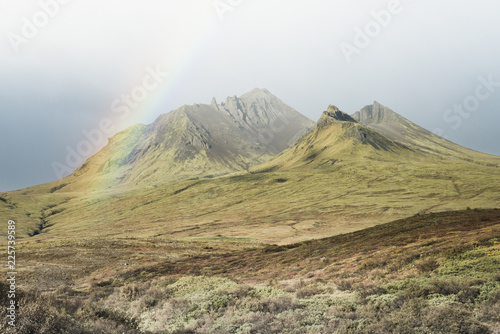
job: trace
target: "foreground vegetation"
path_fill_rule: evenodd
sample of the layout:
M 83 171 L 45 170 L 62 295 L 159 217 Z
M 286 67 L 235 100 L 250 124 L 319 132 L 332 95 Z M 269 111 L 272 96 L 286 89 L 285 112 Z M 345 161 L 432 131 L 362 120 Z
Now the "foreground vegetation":
M 500 210 L 469 210 L 465 211 L 421 215 L 345 235 L 282 246 L 246 244 L 240 250 L 237 242 L 226 240 L 224 245 L 210 249 L 206 244 L 191 242 L 195 254 L 185 254 L 163 260 L 153 259 L 96 279 L 96 273 L 109 265 L 98 258 L 114 255 L 116 265 L 131 254 L 125 250 L 136 246 L 109 240 L 108 254 L 94 253 L 95 272 L 89 272 L 43 292 L 35 276 L 26 275 L 22 293 L 19 297 L 18 326 L 15 331 L 5 327 L 0 328 L 1 332 L 12 333 L 445 333 L 500 333 Z M 82 244 L 73 254 L 58 258 L 39 242 L 37 251 L 26 244 L 25 249 L 29 253 L 29 261 L 51 263 L 44 275 L 57 277 L 51 272 L 95 246 Z M 154 253 L 143 241 L 135 240 L 147 256 L 154 257 Z M 165 244 L 159 249 L 174 251 L 174 246 Z M 5 320 L 5 307 L 1 315 Z

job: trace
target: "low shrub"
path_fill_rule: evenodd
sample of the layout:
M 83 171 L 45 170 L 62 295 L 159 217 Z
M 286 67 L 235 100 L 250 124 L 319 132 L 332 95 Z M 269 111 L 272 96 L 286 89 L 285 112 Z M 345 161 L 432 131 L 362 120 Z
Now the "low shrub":
M 453 304 L 435 308 L 430 308 L 423 320 L 423 326 L 429 329 L 433 333 L 462 334 L 487 334 L 491 333 L 490 329 L 481 323 L 474 317 L 472 313 L 462 306 Z
M 428 258 L 423 260 L 422 260 L 415 263 L 415 266 L 419 272 L 423 274 L 431 272 L 435 270 L 439 267 L 439 263 L 433 258 Z

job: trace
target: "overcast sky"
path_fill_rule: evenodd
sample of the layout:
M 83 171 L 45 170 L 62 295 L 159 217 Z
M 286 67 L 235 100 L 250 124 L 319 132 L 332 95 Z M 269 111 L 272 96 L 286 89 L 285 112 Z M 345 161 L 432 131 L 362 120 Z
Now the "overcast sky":
M 500 25 L 498 0 L 412 0 L 218 0 L 1 0 L 0 5 L 0 191 L 13 190 L 58 179 L 54 165 L 73 168 L 66 163 L 70 149 L 78 152 L 96 151 L 107 142 L 99 138 L 98 131 L 107 137 L 135 123 L 151 123 L 157 116 L 186 104 L 209 103 L 214 95 L 220 101 L 228 96 L 241 95 L 255 87 L 266 88 L 285 102 L 314 121 L 330 103 L 351 114 L 376 100 L 418 124 L 466 147 L 500 156 Z M 90 135 L 95 142 L 89 148 L 81 143 Z

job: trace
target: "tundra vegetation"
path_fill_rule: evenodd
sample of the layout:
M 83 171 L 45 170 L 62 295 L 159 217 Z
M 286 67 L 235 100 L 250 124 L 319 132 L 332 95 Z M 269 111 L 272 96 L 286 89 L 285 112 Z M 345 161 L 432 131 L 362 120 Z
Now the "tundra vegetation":
M 17 326 L 14 330 L 2 321 L 1 331 L 8 333 L 499 333 L 500 326 L 500 210 L 475 210 L 420 215 L 348 234 L 287 245 L 259 245 L 245 240 L 175 241 L 156 243 L 143 239 L 53 241 L 50 247 L 40 247 L 36 241 L 22 241 L 24 272 L 31 273 L 21 277 L 22 287 L 17 297 L 19 305 Z M 3 282 L 0 287 L 2 297 L 6 294 L 7 285 Z M 3 306 L 1 316 L 5 320 L 7 310 Z M 73 262 L 73 271 L 65 269 Z

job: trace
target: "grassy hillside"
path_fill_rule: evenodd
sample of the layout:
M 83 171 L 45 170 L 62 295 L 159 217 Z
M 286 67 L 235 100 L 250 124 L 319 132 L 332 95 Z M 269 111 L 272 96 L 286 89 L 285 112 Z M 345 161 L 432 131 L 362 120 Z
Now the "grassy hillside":
M 46 226 L 37 238 L 50 238 L 95 237 L 108 235 L 189 238 L 240 237 L 274 243 L 287 243 L 352 231 L 422 212 L 495 207 L 500 207 L 500 168 L 471 163 L 384 162 L 367 160 L 363 161 L 343 161 L 318 170 L 298 170 L 263 172 L 209 180 L 186 181 L 169 184 L 152 189 L 93 193 L 88 195 L 61 190 L 51 194 L 39 194 L 34 189 L 2 195 L 10 202 L 0 202 L 0 210 L 3 216 L 18 220 L 20 236 L 37 229 L 43 215 Z
M 0 211 L 2 216 L 18 220 L 20 236 L 26 236 L 39 229 L 42 233 L 35 238 L 65 238 L 116 235 L 127 237 L 135 236 L 189 238 L 216 238 L 220 236 L 252 239 L 273 243 L 286 243 L 348 232 L 422 212 L 500 207 L 500 168 L 486 164 L 481 160 L 469 162 L 461 160 L 412 160 L 388 161 L 367 157 L 361 159 L 354 157 L 316 168 L 303 168 L 252 173 L 223 178 L 176 182 L 150 189 L 126 190 L 111 190 L 91 193 L 71 192 L 71 185 L 51 193 L 53 184 L 0 195 L 6 201 L 0 201 Z M 320 154 L 315 161 L 322 161 Z
M 64 331 L 74 333 L 382 333 L 499 333 L 500 322 L 500 210 L 470 210 L 420 215 L 349 234 L 283 246 L 258 245 L 226 239 L 219 242 L 190 242 L 111 238 L 96 240 L 87 239 L 41 243 L 31 240 L 21 242 L 23 291 L 21 301 L 19 332 L 55 333 Z M 37 291 L 29 291 L 28 287 L 37 285 Z
M 251 169 L 249 173 L 243 173 L 217 178 L 203 178 L 143 187 L 100 188 L 90 183 L 68 183 L 64 180 L 2 195 L 5 200 L 0 202 L 0 214 L 18 220 L 20 237 L 33 236 L 39 240 L 82 237 L 101 237 L 106 236 L 190 239 L 244 238 L 260 242 L 284 244 L 350 232 L 419 213 L 476 208 L 500 208 L 500 157 L 489 156 L 461 148 L 465 153 L 438 145 L 422 133 L 420 146 L 392 140 L 363 125 L 332 106 L 320 119 L 317 127 L 309 132 L 293 147 L 283 152 L 267 163 Z M 434 144 L 435 152 L 429 149 Z M 425 141 L 427 149 L 422 148 Z

